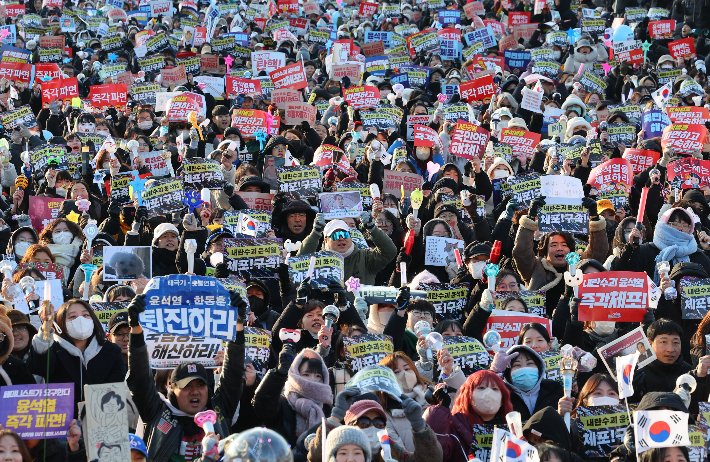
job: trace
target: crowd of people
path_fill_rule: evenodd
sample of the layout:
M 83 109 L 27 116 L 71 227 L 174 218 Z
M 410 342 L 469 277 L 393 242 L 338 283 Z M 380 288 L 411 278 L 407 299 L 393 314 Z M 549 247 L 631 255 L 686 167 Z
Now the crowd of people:
M 31 391 L 69 383 L 74 403 L 61 436 L 27 436 L 17 418 L 0 421 L 0 457 L 11 462 L 127 462 L 117 435 L 127 435 L 131 462 L 289 461 L 330 462 L 493 462 L 496 428 L 514 435 L 499 461 L 522 461 L 516 440 L 536 448 L 529 461 L 695 462 L 707 459 L 710 317 L 703 287 L 710 287 L 710 101 L 706 69 L 710 62 L 710 23 L 705 0 L 634 2 L 513 0 L 396 2 L 279 0 L 243 2 L 96 0 L 3 2 L 4 21 L 0 27 L 0 157 L 0 248 L 7 249 L 0 264 L 0 387 Z M 666 410 L 689 416 L 683 439 L 639 439 L 638 412 Z M 225 336 L 196 325 L 217 303 L 229 320 Z M 647 291 L 639 304 L 624 296 L 620 278 L 639 280 Z M 98 405 L 104 418 L 92 417 L 91 397 L 105 384 L 113 385 Z M 159 363 L 179 341 L 195 348 L 172 362 Z M 617 366 L 621 352 L 637 352 L 630 370 Z M 593 294 L 585 284 L 600 280 L 616 291 Z M 210 306 L 204 312 L 187 302 L 192 293 Z M 589 308 L 616 308 L 619 313 L 604 318 Z M 215 417 L 212 425 L 203 426 L 205 410 Z M 206 345 L 210 354 L 193 361 Z

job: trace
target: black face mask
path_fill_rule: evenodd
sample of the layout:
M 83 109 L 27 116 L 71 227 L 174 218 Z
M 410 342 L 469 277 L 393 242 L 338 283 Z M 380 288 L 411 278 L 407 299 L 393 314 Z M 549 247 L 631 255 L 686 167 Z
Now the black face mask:
M 266 307 L 263 299 L 255 295 L 250 295 L 252 296 L 248 296 L 249 303 L 251 310 L 256 314 L 254 315 L 259 316 L 264 313 L 267 307 Z
M 332 95 L 339 95 L 340 93 L 340 88 L 336 86 L 331 86 L 328 88 L 328 92 Z
M 586 131 L 576 131 L 572 133 L 574 134 L 572 135 L 576 136 L 580 136 L 586 139 L 587 133 Z
M 122 214 L 124 219 L 124 222 L 130 225 L 133 223 L 135 217 L 135 213 L 136 213 L 135 207 L 131 206 L 124 206 L 122 210 Z

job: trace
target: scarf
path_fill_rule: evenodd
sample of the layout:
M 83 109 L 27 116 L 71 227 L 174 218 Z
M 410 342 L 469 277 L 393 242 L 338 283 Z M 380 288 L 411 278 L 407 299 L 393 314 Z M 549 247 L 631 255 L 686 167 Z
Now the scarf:
M 338 252 L 344 259 L 350 256 L 354 251 L 356 247 L 354 243 L 351 242 L 351 246 L 344 252 L 342 253 Z
M 322 416 L 324 417 L 323 404 L 332 404 L 332 393 L 328 379 L 329 375 L 326 367 L 323 363 L 322 358 L 313 350 L 306 349 L 301 351 L 289 368 L 288 378 L 284 388 L 284 395 L 291 406 L 296 412 L 296 436 L 299 436 L 310 428 L 321 423 Z M 309 381 L 300 376 L 299 368 L 304 359 L 315 358 L 320 360 L 322 364 L 323 383 Z
M 614 329 L 616 330 L 607 336 L 602 336 L 593 331 L 591 328 L 584 331 L 590 338 L 592 340 L 596 343 L 595 350 L 598 348 L 603 346 L 618 338 L 619 334 L 618 329 Z
M 654 234 L 653 243 L 660 251 L 655 260 L 656 262 L 667 261 L 671 263 L 671 267 L 678 262 L 690 262 L 689 255 L 697 252 L 697 244 L 693 235 L 675 229 L 666 223 L 659 221 L 656 225 Z M 653 281 L 660 286 L 660 278 L 657 268 L 655 268 Z

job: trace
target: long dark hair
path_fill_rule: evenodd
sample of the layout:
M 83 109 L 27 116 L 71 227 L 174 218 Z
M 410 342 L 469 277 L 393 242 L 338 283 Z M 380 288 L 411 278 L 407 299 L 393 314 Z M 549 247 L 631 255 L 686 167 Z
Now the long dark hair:
M 577 400 L 575 404 L 575 415 L 577 406 L 583 406 L 586 399 L 601 383 L 605 382 L 612 388 L 618 392 L 618 388 L 616 382 L 610 375 L 597 373 L 590 377 L 586 382 L 584 386 L 580 392 Z
M 31 455 L 29 450 L 24 442 L 17 433 L 12 430 L 8 429 L 0 430 L 0 439 L 6 436 L 13 438 L 18 446 L 20 453 L 22 457 L 22 462 L 32 462 L 33 458 Z
M 91 317 L 94 324 L 94 328 L 92 336 L 95 337 L 99 345 L 103 346 L 107 341 L 103 328 L 95 313 L 88 302 L 78 298 L 74 298 L 67 301 L 61 305 L 56 314 L 56 322 L 61 331 L 60 337 L 74 345 L 75 340 L 69 336 L 66 326 L 66 318 L 67 312 L 71 305 L 76 304 L 81 305 L 87 309 Z
M 530 330 L 535 330 L 549 343 L 551 339 L 550 335 L 546 327 L 541 324 L 536 322 L 532 322 L 524 325 L 520 332 L 518 340 L 517 345 L 522 345 L 523 340 L 526 333 Z

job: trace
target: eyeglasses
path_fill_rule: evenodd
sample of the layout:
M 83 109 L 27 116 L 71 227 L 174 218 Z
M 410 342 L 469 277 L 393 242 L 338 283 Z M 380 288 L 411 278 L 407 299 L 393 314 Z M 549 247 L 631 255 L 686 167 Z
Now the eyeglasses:
M 27 326 L 25 325 L 19 325 L 17 326 L 13 326 L 12 331 L 13 333 L 18 332 L 24 332 L 27 330 Z
M 428 318 L 429 319 L 433 319 L 433 314 L 428 311 L 424 311 L 414 310 L 410 312 L 413 316 L 420 317 Z
M 381 226 L 392 226 L 393 224 L 391 221 L 387 220 L 378 220 L 377 222 L 376 220 L 376 225 Z
M 351 236 L 349 232 L 347 231 L 339 230 L 334 232 L 333 232 L 330 237 L 333 240 L 337 240 L 350 238 Z
M 692 229 L 692 225 L 682 222 L 668 222 L 668 225 L 678 230 L 686 232 L 690 231 Z
M 374 425 L 378 429 L 384 429 L 386 426 L 386 421 L 380 418 L 376 418 L 372 419 L 366 417 L 362 417 L 357 420 L 353 424 L 361 429 L 365 429 L 370 427 Z

